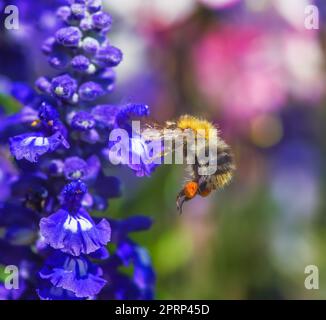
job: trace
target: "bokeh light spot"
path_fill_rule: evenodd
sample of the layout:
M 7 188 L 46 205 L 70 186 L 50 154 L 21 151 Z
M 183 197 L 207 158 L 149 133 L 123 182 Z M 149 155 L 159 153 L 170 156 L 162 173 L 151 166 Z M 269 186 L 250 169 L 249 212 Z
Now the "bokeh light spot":
M 283 134 L 283 127 L 281 122 L 279 118 L 275 116 L 269 115 L 260 115 L 256 117 L 251 121 L 250 132 L 250 137 L 253 143 L 259 147 L 266 148 L 272 147 L 272 146 L 277 144 L 282 138 Z

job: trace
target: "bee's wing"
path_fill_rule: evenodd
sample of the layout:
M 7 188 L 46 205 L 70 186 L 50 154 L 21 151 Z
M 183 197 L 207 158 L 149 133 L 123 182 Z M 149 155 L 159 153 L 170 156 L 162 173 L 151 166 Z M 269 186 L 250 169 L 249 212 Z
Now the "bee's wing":
M 183 145 L 177 146 L 176 148 L 175 143 L 172 142 L 176 139 L 178 133 L 172 130 L 166 130 L 166 128 L 157 124 L 149 124 L 147 123 L 145 127 L 142 128 L 142 134 L 144 138 L 147 141 L 154 142 L 161 142 L 162 146 L 161 152 L 156 155 L 154 155 L 153 159 L 161 158 L 162 157 L 167 156 L 180 148 L 183 150 Z

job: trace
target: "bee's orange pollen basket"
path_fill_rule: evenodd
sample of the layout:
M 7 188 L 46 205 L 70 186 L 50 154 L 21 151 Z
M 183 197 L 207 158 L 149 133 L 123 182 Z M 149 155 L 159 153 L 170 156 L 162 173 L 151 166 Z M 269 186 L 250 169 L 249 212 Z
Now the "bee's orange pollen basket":
M 198 190 L 198 184 L 196 182 L 190 181 L 192 182 L 189 182 L 185 185 L 184 190 L 185 196 L 189 199 L 193 198 L 196 194 Z

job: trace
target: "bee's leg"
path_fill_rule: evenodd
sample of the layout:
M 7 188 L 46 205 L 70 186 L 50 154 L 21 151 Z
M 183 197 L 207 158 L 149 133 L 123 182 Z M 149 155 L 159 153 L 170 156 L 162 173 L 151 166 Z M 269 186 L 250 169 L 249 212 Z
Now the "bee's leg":
M 183 189 L 178 195 L 176 201 L 177 210 L 179 211 L 179 214 L 182 214 L 182 208 L 185 201 L 187 201 L 187 199 L 185 195 Z
M 179 211 L 181 215 L 182 212 L 182 207 L 185 201 L 188 201 L 195 197 L 198 191 L 198 183 L 193 181 L 191 181 L 187 183 L 179 194 L 178 194 L 176 202 L 178 211 Z

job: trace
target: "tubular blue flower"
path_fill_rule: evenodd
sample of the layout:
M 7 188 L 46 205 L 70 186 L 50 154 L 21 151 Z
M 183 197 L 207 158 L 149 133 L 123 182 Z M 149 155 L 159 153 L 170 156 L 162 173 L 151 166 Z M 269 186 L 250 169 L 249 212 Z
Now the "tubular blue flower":
M 85 209 L 81 209 L 73 215 L 63 209 L 61 209 L 49 217 L 41 219 L 40 226 L 41 234 L 49 245 L 55 249 L 59 249 L 64 252 L 77 256 L 82 253 L 87 254 L 91 253 L 97 250 L 102 246 L 107 244 L 110 239 L 110 224 L 104 219 L 98 224 L 96 226 L 92 219 Z
M 84 111 L 80 111 L 73 116 L 71 123 L 72 128 L 78 130 L 82 131 L 86 131 L 94 128 L 95 124 L 95 119 L 92 114 L 89 113 Z
M 129 144 L 130 142 L 129 151 L 130 149 L 129 157 L 130 157 L 128 166 L 133 170 L 134 170 L 137 176 L 140 177 L 146 176 L 150 176 L 157 166 L 152 160 L 151 150 L 146 142 L 141 137 L 137 137 L 137 136 L 130 139 Z M 133 157 L 140 161 L 133 162 Z
M 87 174 L 87 162 L 82 159 L 78 157 L 70 157 L 66 159 L 64 163 L 64 172 L 66 179 L 71 180 L 76 180 L 84 178 Z
M 115 128 L 124 127 L 126 123 L 128 123 L 131 118 L 136 117 L 145 117 L 149 116 L 149 107 L 144 104 L 130 104 L 132 103 L 120 106 L 110 105 L 98 105 L 93 108 L 91 112 L 94 118 L 99 124 L 108 128 Z
M 155 169 L 158 165 L 153 161 L 154 157 L 152 147 L 140 136 L 134 135 L 126 140 L 121 140 L 114 142 L 110 142 L 107 149 L 102 151 L 104 155 L 109 161 L 113 161 L 116 163 L 125 164 L 135 172 L 136 176 L 141 177 L 150 176 Z M 161 148 L 161 144 L 159 140 L 156 149 Z
M 40 230 L 45 242 L 55 249 L 59 249 L 64 252 L 77 256 L 81 254 L 88 254 L 93 252 L 105 245 L 110 241 L 111 233 L 111 229 L 109 223 L 104 219 L 102 220 L 96 225 L 86 210 L 81 207 L 81 202 L 87 191 L 85 184 L 80 181 L 69 183 L 63 190 L 64 198 L 63 208 L 58 210 L 58 211 L 47 218 L 42 218 L 40 224 Z
M 47 279 L 56 287 L 71 291 L 78 297 L 80 298 L 93 296 L 99 293 L 101 289 L 105 286 L 106 282 L 102 277 L 103 274 L 102 269 L 91 263 L 88 259 L 83 256 L 75 257 L 58 252 L 53 255 L 51 255 L 40 272 L 40 277 L 43 279 Z
M 17 136 L 10 138 L 10 150 L 17 160 L 25 159 L 31 162 L 37 162 L 40 156 L 48 152 L 52 152 L 62 145 L 67 148 L 70 146 L 60 132 L 57 132 L 51 136 L 47 137 L 40 133 L 28 133 Z
M 121 124 L 125 123 L 133 117 L 145 117 L 149 116 L 149 106 L 142 104 L 133 104 L 131 103 L 124 106 L 123 106 L 117 115 L 116 121 Z
M 76 156 L 66 158 L 66 159 L 62 165 L 62 172 L 67 180 L 81 180 L 86 181 L 90 184 L 91 182 L 96 180 L 101 169 L 101 164 L 99 159 L 95 154 L 86 160 L 84 160 Z M 108 185 L 109 188 L 113 186 Z

